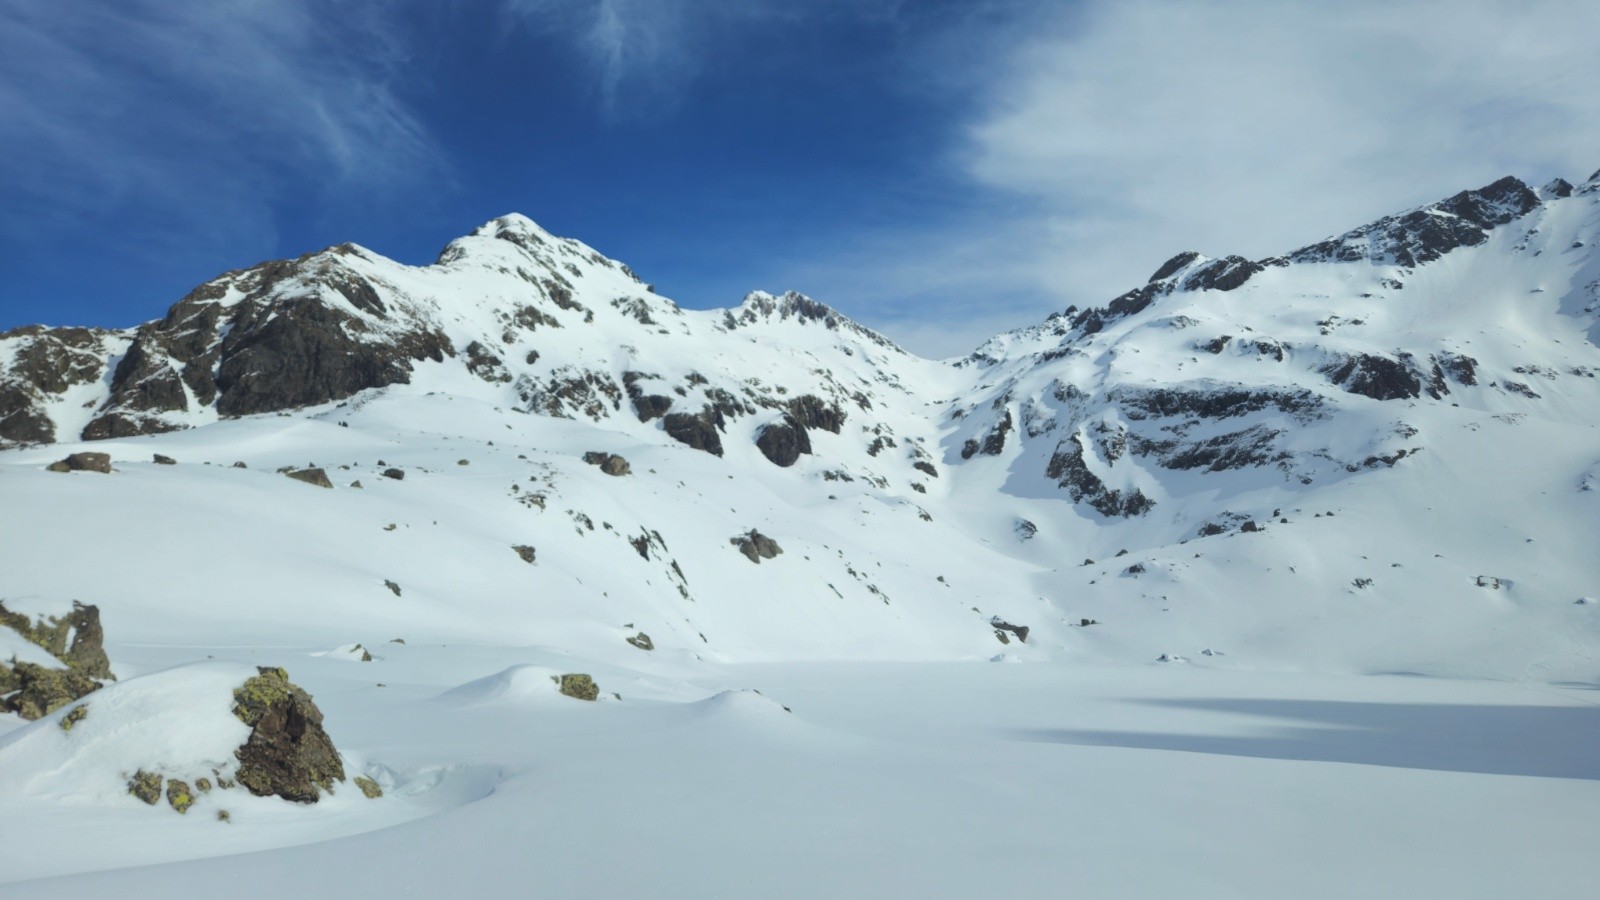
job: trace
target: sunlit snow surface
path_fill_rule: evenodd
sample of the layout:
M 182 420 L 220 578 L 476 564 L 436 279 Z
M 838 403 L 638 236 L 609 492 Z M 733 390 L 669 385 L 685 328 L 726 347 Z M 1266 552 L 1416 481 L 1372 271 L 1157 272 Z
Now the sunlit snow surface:
M 820 365 L 859 381 L 875 400 L 791 469 L 774 468 L 750 446 L 759 416 L 732 423 L 724 459 L 684 448 L 628 413 L 594 422 L 516 413 L 510 390 L 467 375 L 456 361 L 420 365 L 412 382 L 298 413 L 222 421 L 198 411 L 187 432 L 0 452 L 0 598 L 31 611 L 97 604 L 117 682 L 83 701 L 90 713 L 71 730 L 0 716 L 0 895 L 7 897 L 327 896 L 526 897 L 1485 897 L 1588 896 L 1600 878 L 1600 502 L 1600 378 L 1589 289 L 1600 270 L 1573 246 L 1600 236 L 1590 195 L 1419 270 L 1382 297 L 1374 267 L 1309 264 L 1265 271 L 1236 292 L 1177 293 L 1042 363 L 1061 341 L 1046 325 L 1002 336 L 961 367 L 914 359 L 857 332 L 766 319 L 719 332 L 715 313 L 672 314 L 664 330 L 631 326 L 609 297 L 640 287 L 607 264 L 583 262 L 598 325 L 540 332 L 543 360 L 805 387 Z M 1271 468 L 1212 473 L 1100 467 L 1159 501 L 1149 516 L 1111 520 L 1072 502 L 1042 471 L 1058 439 L 1044 424 L 1083 412 L 1048 399 L 1059 379 L 1099 396 L 1119 386 L 1218 383 L 1313 390 L 1336 410 L 1287 438 L 1320 468 L 1309 485 Z M 368 801 L 350 784 L 313 807 L 213 791 L 182 816 L 119 790 L 133 768 L 225 765 L 242 732 L 226 693 L 258 665 L 280 665 L 316 698 L 349 772 L 375 778 L 387 794 Z M 1328 385 L 1318 353 L 1468 351 L 1485 376 L 1440 400 L 1376 401 Z M 485 333 L 504 284 L 487 264 L 460 297 L 417 300 L 459 340 Z M 858 427 L 870 421 L 924 442 L 941 476 L 917 477 L 903 455 L 869 455 Z M 1285 360 L 1195 350 L 1196 339 L 1247 334 L 1291 347 Z M 1347 471 L 1341 461 L 1392 448 L 1402 423 L 1423 450 L 1394 466 Z M 46 464 L 80 448 L 110 452 L 115 473 L 47 473 Z M 418 297 L 442 274 L 350 257 Z M 1005 411 L 1018 423 L 1002 454 L 959 457 Z M 783 554 L 753 565 L 729 541 L 754 527 L 780 542 Z M 552 677 L 592 674 L 600 703 L 558 696 Z M 1226 510 L 1262 524 L 1261 532 L 1196 535 Z M 625 455 L 633 474 L 613 478 L 581 460 L 593 450 Z M 324 466 L 334 490 L 291 481 L 277 468 Z M 1489 386 L 1522 366 L 1539 399 Z M 991 617 L 1031 628 L 1027 643 L 997 641 Z M 1330 309 L 1363 324 L 1321 329 Z

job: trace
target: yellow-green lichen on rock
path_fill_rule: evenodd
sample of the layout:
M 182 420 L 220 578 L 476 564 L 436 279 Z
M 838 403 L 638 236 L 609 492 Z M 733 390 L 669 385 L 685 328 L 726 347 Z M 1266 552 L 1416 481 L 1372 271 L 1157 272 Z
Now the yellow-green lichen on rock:
M 560 694 L 582 700 L 593 701 L 598 699 L 599 689 L 589 674 L 569 673 L 560 676 L 558 689 Z
M 317 803 L 322 791 L 331 791 L 334 783 L 346 780 L 342 761 L 322 725 L 323 716 L 308 693 L 290 682 L 284 669 L 258 666 L 258 674 L 234 690 L 234 715 L 252 728 L 248 740 L 233 752 L 239 764 L 234 776 L 256 796 L 276 796 L 299 803 Z
M 65 732 L 70 732 L 75 725 L 87 716 L 88 709 L 86 705 L 79 705 L 68 712 L 58 723 L 61 730 Z
M 374 780 L 365 776 L 356 776 L 353 781 L 356 785 L 368 799 L 376 799 L 383 796 L 383 791 L 380 785 Z
M 195 798 L 188 784 L 177 779 L 169 779 L 167 783 L 166 795 L 168 803 L 177 813 L 184 814 L 193 805 Z
M 154 805 L 159 801 L 162 792 L 163 776 L 157 773 L 149 773 L 141 769 L 132 776 L 127 785 L 128 793 L 149 805 Z
M 259 675 L 250 678 L 233 692 L 235 703 L 233 714 L 247 725 L 254 727 L 274 704 L 283 702 L 289 698 L 291 687 L 286 670 L 280 667 L 258 667 Z

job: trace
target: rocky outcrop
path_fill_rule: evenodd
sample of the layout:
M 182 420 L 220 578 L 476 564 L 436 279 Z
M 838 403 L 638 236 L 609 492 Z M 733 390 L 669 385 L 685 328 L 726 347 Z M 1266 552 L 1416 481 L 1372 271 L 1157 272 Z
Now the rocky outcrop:
M 210 405 L 223 415 L 245 415 L 311 406 L 344 399 L 361 391 L 409 381 L 415 361 L 439 361 L 456 352 L 442 333 L 419 319 L 402 315 L 381 297 L 377 286 L 344 261 L 363 251 L 346 244 L 292 260 L 281 260 L 226 274 L 196 289 L 172 307 L 164 318 L 135 329 L 131 345 L 112 375 L 107 398 L 82 434 L 88 440 L 170 431 L 180 425 L 162 415 Z
M 1540 205 L 1539 196 L 1520 180 L 1508 176 L 1477 190 L 1461 192 L 1435 204 L 1395 216 L 1388 216 L 1337 237 L 1298 250 L 1287 256 L 1291 262 L 1350 262 L 1357 261 L 1390 262 L 1409 269 L 1433 261 L 1457 248 L 1482 244 L 1487 240 L 1490 231 L 1524 216 Z
M 101 688 L 101 682 L 81 672 L 70 669 L 55 669 L 28 662 L 0 663 L 0 692 L 7 694 L 0 701 L 0 710 L 17 713 L 24 720 L 36 720 Z
M 769 461 L 780 467 L 789 467 L 794 465 L 801 455 L 808 455 L 812 453 L 812 447 L 807 433 L 804 427 L 790 417 L 786 416 L 782 421 L 764 426 L 757 435 L 756 446 Z
M 1421 379 L 1402 361 L 1372 354 L 1358 354 L 1345 357 L 1325 367 L 1322 371 L 1332 382 L 1348 392 L 1378 400 L 1412 399 L 1421 395 L 1423 387 Z
M 33 324 L 0 334 L 0 350 L 9 345 L 12 351 L 9 364 L 0 370 L 0 448 L 25 444 L 49 443 L 61 438 L 47 410 L 50 404 L 61 399 L 70 388 L 95 382 L 102 378 L 116 342 L 114 333 L 99 329 L 81 328 L 49 328 Z
M 838 435 L 848 415 L 836 404 L 832 404 L 814 395 L 806 394 L 791 400 L 787 407 L 790 418 L 804 428 L 823 430 Z
M 1014 625 L 997 616 L 991 618 L 990 623 L 998 640 L 1003 643 L 1009 643 L 1007 632 L 1014 634 L 1020 643 L 1026 643 L 1028 635 L 1031 629 L 1027 626 Z
M 1104 516 L 1129 518 L 1143 515 L 1156 505 L 1147 497 L 1137 488 L 1126 490 L 1109 488 L 1102 479 L 1091 471 L 1085 462 L 1083 439 L 1078 435 L 1074 435 L 1058 445 L 1047 466 L 1046 475 L 1067 490 L 1074 502 L 1085 502 Z
M 322 726 L 323 717 L 310 695 L 290 681 L 284 669 L 258 666 L 258 674 L 233 691 L 233 714 L 252 729 L 247 742 L 235 751 L 238 781 L 257 796 L 276 796 L 298 803 L 316 803 L 324 791 L 331 791 L 334 783 L 346 780 L 342 760 Z
M 689 447 L 706 452 L 718 457 L 723 456 L 723 448 L 718 430 L 706 415 L 693 415 L 682 413 L 669 413 L 662 418 L 664 432 L 674 440 Z
M 762 559 L 772 559 L 783 552 L 778 543 L 753 528 L 750 532 L 730 538 L 730 542 L 753 563 L 759 564 Z
M 584 462 L 597 467 L 604 473 L 611 476 L 623 476 L 631 474 L 631 466 L 625 458 L 619 455 L 606 453 L 601 451 L 590 451 L 585 453 L 583 458 Z
M 33 618 L 8 609 L 0 601 L 0 627 L 9 628 L 62 663 L 60 667 L 46 666 L 38 663 L 0 660 L 0 708 L 30 720 L 40 718 L 100 688 L 102 681 L 114 679 L 104 647 L 104 635 L 97 607 L 74 602 L 69 612 L 63 615 Z

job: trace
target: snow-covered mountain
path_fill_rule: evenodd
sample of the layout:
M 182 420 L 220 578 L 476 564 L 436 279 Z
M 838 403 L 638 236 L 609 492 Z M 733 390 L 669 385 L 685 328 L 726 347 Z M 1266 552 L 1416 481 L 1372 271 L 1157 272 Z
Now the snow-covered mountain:
M 1266 260 L 1178 254 L 1121 297 L 992 338 L 963 359 L 923 360 L 808 296 L 753 293 L 732 310 L 685 311 L 601 253 L 513 214 L 487 223 L 417 268 L 350 244 L 220 275 L 134 330 L 24 327 L 0 335 L 0 594 L 13 611 L 96 604 L 128 709 L 170 689 L 133 677 L 204 657 L 287 667 L 343 717 L 374 777 L 430 799 L 386 825 L 454 804 L 424 783 L 422 756 L 518 768 L 526 759 L 497 756 L 501 731 L 460 710 L 523 704 L 546 675 L 580 671 L 630 701 L 691 706 L 729 740 L 821 746 L 882 713 L 802 726 L 752 698 L 705 697 L 766 678 L 810 699 L 861 689 L 852 669 L 809 669 L 826 688 L 757 664 L 1013 661 L 1059 663 L 1058 672 L 1202 671 L 1243 693 L 1279 678 L 1409 673 L 1545 685 L 1593 681 L 1600 659 L 1600 252 L 1600 172 L 1578 187 L 1559 180 L 1535 189 L 1511 177 Z M 64 788 L 32 725 L 0 739 L 0 763 L 32 774 L 0 790 L 19 803 L 113 804 L 101 788 Z M 80 450 L 109 453 L 111 473 L 49 471 L 49 464 Z M 464 728 L 458 743 L 402 737 L 399 717 Z M 256 848 L 364 830 L 335 819 L 313 836 L 261 838 Z M 463 796 L 502 784 L 483 769 L 452 783 Z

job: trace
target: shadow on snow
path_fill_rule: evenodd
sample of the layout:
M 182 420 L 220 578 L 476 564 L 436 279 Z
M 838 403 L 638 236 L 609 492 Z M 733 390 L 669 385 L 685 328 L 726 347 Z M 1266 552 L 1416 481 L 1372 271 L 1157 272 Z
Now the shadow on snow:
M 1600 780 L 1600 707 L 1427 704 L 1293 700 L 1219 699 L 1215 700 L 1154 700 L 1141 702 L 1170 708 L 1244 715 L 1279 721 L 1265 730 L 1245 735 L 1051 729 L 1017 729 L 1009 735 L 1018 740 L 1079 745 L 1190 752 L 1254 758 L 1331 762 L 1468 773 Z

